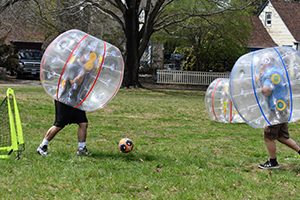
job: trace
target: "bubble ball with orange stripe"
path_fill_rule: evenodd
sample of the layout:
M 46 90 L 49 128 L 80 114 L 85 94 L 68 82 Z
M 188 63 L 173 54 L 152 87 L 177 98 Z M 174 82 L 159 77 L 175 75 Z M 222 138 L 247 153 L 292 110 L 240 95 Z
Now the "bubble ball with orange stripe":
M 290 47 L 275 47 L 273 48 L 268 48 L 248 53 L 240 57 L 235 64 L 231 72 L 230 79 L 230 94 L 234 105 L 237 110 L 246 123 L 255 128 L 264 128 L 264 127 L 283 123 L 296 121 L 300 119 L 300 52 Z
M 209 86 L 206 91 L 205 98 L 205 102 L 206 110 L 211 120 L 218 121 L 216 122 L 231 123 L 240 123 L 244 122 L 234 107 L 231 100 L 229 92 L 229 79 L 227 78 L 218 78 L 213 81 Z
M 63 33 L 53 40 L 44 52 L 41 63 L 40 78 L 43 87 L 48 94 L 53 98 L 63 103 L 78 109 L 86 111 L 93 111 L 104 107 L 117 93 L 122 83 L 124 68 L 124 64 L 122 54 L 118 48 L 106 42 L 79 30 L 73 29 Z

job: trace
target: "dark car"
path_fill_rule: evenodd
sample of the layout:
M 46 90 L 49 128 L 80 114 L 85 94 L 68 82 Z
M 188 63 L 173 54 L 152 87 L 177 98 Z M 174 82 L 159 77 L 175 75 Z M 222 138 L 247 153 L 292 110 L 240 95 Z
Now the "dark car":
M 40 69 L 40 65 L 42 56 L 42 52 L 40 50 L 28 49 L 22 49 L 21 51 L 20 49 L 18 53 L 19 57 L 19 64 L 16 70 L 17 76 L 17 78 L 24 78 L 28 77 L 33 78 L 39 78 Z

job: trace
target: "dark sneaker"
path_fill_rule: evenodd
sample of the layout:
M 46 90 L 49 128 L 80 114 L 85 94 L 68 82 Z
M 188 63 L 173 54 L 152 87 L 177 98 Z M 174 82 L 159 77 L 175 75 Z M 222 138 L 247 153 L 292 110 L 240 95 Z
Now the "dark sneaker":
M 76 155 L 77 153 L 77 156 L 85 156 L 89 155 L 89 153 L 86 147 L 82 147 L 84 148 L 78 148 Z
M 47 145 L 43 145 L 45 146 L 39 146 L 37 149 L 37 153 L 41 155 L 42 156 L 47 156 Z
M 276 164 L 272 164 L 269 160 L 267 161 L 263 164 L 259 164 L 258 167 L 261 169 L 278 169 L 280 167 L 278 163 Z

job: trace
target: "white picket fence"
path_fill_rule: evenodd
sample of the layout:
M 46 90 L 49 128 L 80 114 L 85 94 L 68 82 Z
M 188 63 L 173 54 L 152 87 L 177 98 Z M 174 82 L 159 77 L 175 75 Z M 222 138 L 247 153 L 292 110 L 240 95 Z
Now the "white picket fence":
M 174 84 L 195 85 L 208 85 L 214 80 L 217 78 L 229 78 L 230 74 L 229 72 L 209 72 L 193 71 L 189 71 L 169 70 L 157 70 L 157 83 L 164 84 Z

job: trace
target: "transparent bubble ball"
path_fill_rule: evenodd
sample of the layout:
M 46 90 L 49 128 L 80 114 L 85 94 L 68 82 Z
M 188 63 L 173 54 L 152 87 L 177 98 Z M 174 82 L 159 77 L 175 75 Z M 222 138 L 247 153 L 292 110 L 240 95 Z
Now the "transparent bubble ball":
M 43 55 L 41 63 L 40 78 L 42 85 L 46 92 L 53 98 L 67 105 L 86 111 L 93 111 L 104 107 L 116 94 L 121 86 L 124 70 L 124 64 L 121 52 L 118 48 L 108 43 L 79 30 L 74 29 L 64 32 L 52 41 L 45 51 Z
M 227 78 L 218 78 L 213 81 L 209 86 L 206 91 L 205 98 L 205 102 L 206 110 L 211 120 L 218 121 L 216 122 L 231 123 L 242 123 L 243 121 L 234 107 L 231 100 L 229 90 L 229 79 Z
M 243 119 L 250 125 L 255 128 L 262 128 L 268 126 L 289 122 L 297 121 L 300 117 L 300 77 L 299 72 L 300 68 L 300 52 L 290 47 L 276 47 L 274 48 L 268 48 L 248 53 L 240 57 L 235 64 L 230 75 L 230 95 L 235 107 Z

